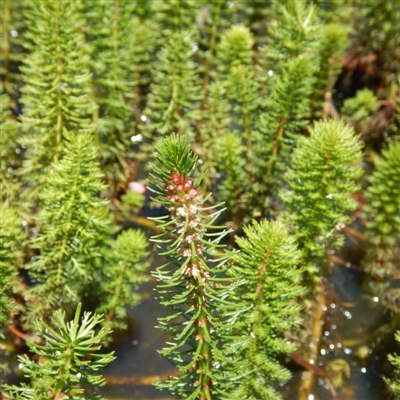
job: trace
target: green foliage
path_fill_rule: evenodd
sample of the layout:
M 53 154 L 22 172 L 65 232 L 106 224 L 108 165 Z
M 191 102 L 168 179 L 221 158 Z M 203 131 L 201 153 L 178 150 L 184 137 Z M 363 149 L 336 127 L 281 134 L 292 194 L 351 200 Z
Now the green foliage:
M 103 321 L 102 316 L 85 312 L 80 322 L 81 303 L 79 304 L 73 321 L 65 323 L 65 313 L 59 310 L 55 312 L 51 320 L 53 327 L 40 320 L 35 325 L 36 331 L 45 343 L 42 345 L 29 341 L 27 343 L 32 353 L 39 355 L 42 359 L 37 363 L 26 356 L 19 356 L 20 367 L 26 377 L 30 378 L 32 382 L 30 386 L 24 384 L 20 387 L 5 385 L 6 390 L 5 397 L 9 399 L 30 399 L 41 400 L 66 398 L 75 400 L 94 399 L 103 399 L 99 396 L 91 393 L 83 387 L 87 385 L 95 387 L 103 386 L 105 382 L 103 377 L 96 374 L 98 370 L 112 362 L 115 358 L 112 353 L 104 354 L 95 354 L 101 347 L 101 343 L 110 333 L 109 328 L 103 328 L 97 333 L 93 329 Z
M 359 7 L 357 15 L 359 16 L 358 25 L 358 30 L 362 32 L 361 36 L 364 40 L 363 45 L 368 53 L 377 53 L 382 55 L 388 69 L 400 71 L 400 63 L 397 56 L 400 52 L 400 43 L 398 39 L 400 35 L 400 27 L 398 22 L 400 18 L 400 3 L 396 0 L 377 0 L 372 2 L 360 0 L 356 0 L 355 4 Z
M 276 192 L 276 185 L 281 179 L 282 174 L 290 164 L 290 158 L 293 150 L 306 125 L 309 114 L 310 98 L 313 90 L 314 80 L 314 66 L 310 59 L 305 57 L 299 57 L 288 61 L 282 69 L 282 74 L 273 82 L 272 91 L 266 102 L 267 112 L 260 115 L 259 127 L 260 135 L 254 150 L 255 158 L 259 164 L 257 171 L 258 177 L 262 183 L 270 186 L 269 191 Z
M 2 78 L 2 84 L 4 81 L 5 91 L 10 95 L 16 94 L 20 78 L 19 73 L 19 66 L 20 62 L 23 58 L 24 54 L 22 46 L 23 40 L 23 36 L 26 23 L 26 4 L 25 0 L 20 0 L 16 1 L 10 0 L 3 0 L 0 4 L 0 13 L 2 20 L 0 27 L 0 48 L 1 52 L 0 67 L 0 74 Z
M 196 36 L 196 20 L 199 10 L 199 4 L 194 0 L 183 0 L 155 1 L 153 0 L 151 4 L 153 19 L 158 25 L 157 29 L 158 29 L 164 33 L 158 37 L 159 42 L 164 42 L 166 37 L 178 32 L 189 32 L 192 36 Z
M 351 128 L 333 121 L 318 121 L 307 134 L 312 120 L 332 114 L 326 108 L 359 86 L 377 87 L 377 94 L 363 90 L 343 104 L 342 114 L 365 141 L 367 130 L 377 140 L 398 136 L 400 118 L 397 45 L 399 8 L 394 0 L 378 0 L 377 5 L 358 0 L 229 0 L 202 1 L 188 0 L 2 0 L 1 72 L 5 88 L 1 101 L 1 198 L 0 265 L 4 292 L 0 322 L 9 326 L 7 337 L 30 335 L 35 320 L 40 317 L 46 325 L 60 304 L 69 319 L 80 301 L 84 308 L 104 312 L 103 326 L 126 329 L 126 309 L 139 303 L 137 287 L 144 279 L 148 246 L 145 235 L 137 230 L 124 231 L 127 220 L 164 232 L 153 239 L 169 262 L 156 270 L 158 299 L 172 311 L 158 323 L 171 337 L 161 353 L 178 369 L 166 382 L 158 384 L 179 398 L 198 400 L 223 399 L 279 399 L 278 386 L 289 378 L 289 373 L 277 363 L 294 347 L 284 338 L 292 337 L 299 310 L 294 299 L 301 294 L 301 274 L 309 288 L 302 313 L 309 317 L 295 334 L 304 347 L 292 359 L 318 361 L 326 289 L 321 279 L 327 251 L 344 243 L 340 231 L 350 220 L 348 213 L 356 207 L 354 192 L 359 189 L 361 147 Z M 398 258 L 399 235 L 398 176 L 398 142 L 392 142 L 378 162 L 367 191 L 366 224 L 371 240 L 365 266 L 378 280 L 391 281 Z M 61 398 L 61 393 L 43 392 L 53 382 L 36 374 L 49 371 L 53 380 L 62 375 L 37 356 L 44 366 L 22 360 L 23 368 L 33 376 L 31 387 L 10 390 L 12 398 L 35 398 L 46 397 Z M 170 212 L 156 220 L 156 226 L 140 216 L 147 197 L 132 190 L 147 170 L 146 160 L 157 150 L 151 177 L 160 212 Z M 219 223 L 239 231 L 253 218 L 263 222 L 244 227 L 245 237 L 236 240 L 241 252 L 226 252 L 224 243 L 232 239 Z M 327 365 L 336 379 L 348 370 L 342 359 Z M 349 33 L 356 38 L 347 52 L 340 80 L 336 82 Z M 62 317 L 52 321 L 63 333 L 49 333 L 50 340 L 64 336 Z M 18 216 L 22 214 L 31 236 L 27 241 Z M 65 398 L 88 398 L 89 394 L 63 392 Z M 263 220 L 276 216 L 289 226 Z M 30 54 L 22 61 L 21 43 Z M 340 90 L 337 98 L 331 99 L 336 83 Z M 225 201 L 226 215 L 221 213 L 219 201 Z M 20 69 L 26 82 L 17 81 Z
M 247 199 L 246 195 L 250 189 L 245 168 L 246 163 L 244 156 L 246 148 L 242 144 L 241 138 L 234 133 L 230 132 L 220 136 L 215 140 L 214 147 L 216 156 L 215 159 L 218 165 L 218 170 L 222 173 L 221 182 L 218 186 L 219 199 L 224 202 L 227 208 L 228 212 L 227 218 L 235 221 L 240 220 L 245 212 Z
M 227 90 L 227 97 L 230 101 L 231 115 L 232 119 L 236 122 L 235 126 L 232 130 L 237 132 L 243 139 L 248 150 L 250 150 L 252 141 L 254 140 L 257 118 L 259 114 L 260 105 L 258 89 L 259 89 L 258 84 L 254 76 L 254 69 L 250 66 L 246 66 L 242 64 L 231 68 L 226 84 Z
M 0 338 L 3 339 L 5 326 L 11 321 L 10 312 L 16 311 L 15 302 L 12 302 L 12 298 L 21 288 L 18 276 L 19 264 L 23 255 L 23 243 L 26 238 L 26 234 L 22 229 L 22 221 L 14 209 L 3 204 L 1 209 L 0 218 L 0 280 L 2 291 L 0 298 Z
M 177 33 L 172 36 L 158 54 L 158 62 L 155 66 L 153 73 L 153 81 L 150 87 L 150 92 L 146 109 L 144 111 L 144 123 L 141 128 L 144 134 L 153 142 L 174 132 L 183 135 L 190 141 L 194 141 L 195 121 L 199 117 L 198 109 L 201 90 L 197 83 L 197 68 L 192 58 L 194 44 L 188 35 L 183 33 Z
M 267 41 L 267 45 L 260 49 L 266 59 L 264 68 L 267 70 L 273 69 L 274 73 L 279 73 L 281 66 L 289 60 L 314 50 L 317 41 L 317 37 L 320 27 L 317 18 L 317 10 L 315 6 L 302 2 L 292 0 L 284 3 L 278 1 L 274 3 L 273 12 L 274 19 L 268 25 L 268 29 L 269 35 Z
M 385 381 L 389 386 L 391 390 L 395 395 L 399 396 L 400 394 L 400 382 L 398 378 L 394 379 L 389 379 L 385 377 L 384 379 Z M 390 362 L 393 366 L 397 375 L 399 375 L 400 373 L 400 356 L 397 354 L 389 354 L 388 358 Z M 400 343 L 400 332 L 397 332 L 397 333 L 395 337 L 397 342 Z
M 322 117 L 323 105 L 327 93 L 332 93 L 338 74 L 340 73 L 343 54 L 348 44 L 346 31 L 342 24 L 331 24 L 323 26 L 320 31 L 320 39 L 317 43 L 316 49 L 315 51 L 318 59 L 318 63 L 316 67 L 315 74 L 316 81 L 314 87 L 314 95 L 311 103 L 312 111 L 311 113 L 313 117 Z
M 322 0 L 313 0 L 313 2 L 318 8 L 318 14 L 322 21 L 329 24 L 332 23 L 339 23 L 342 25 L 350 25 L 349 17 L 353 12 L 353 8 L 354 0 L 328 0 L 330 1 Z
M 25 135 L 21 141 L 27 148 L 23 167 L 21 171 L 26 186 L 30 187 L 29 200 L 36 200 L 38 192 L 43 186 L 46 178 L 46 171 L 50 164 L 61 157 L 63 150 L 63 141 L 69 131 L 75 131 L 90 128 L 90 117 L 93 107 L 90 97 L 91 89 L 91 76 L 89 70 L 89 60 L 82 31 L 83 23 L 80 12 L 80 3 L 76 1 L 48 0 L 33 0 L 28 3 L 30 8 L 27 14 L 27 23 L 28 29 L 25 45 L 30 54 L 24 59 L 24 65 L 21 69 L 25 83 L 21 90 L 23 95 L 21 101 L 24 106 L 24 111 L 21 117 L 22 125 Z
M 138 212 L 144 206 L 145 200 L 145 196 L 132 190 L 128 190 L 125 194 L 121 196 L 121 213 L 125 219 L 129 219 L 130 215 Z
M 218 168 L 217 158 L 218 154 L 215 150 L 215 144 L 217 139 L 230 131 L 231 122 L 229 101 L 226 97 L 226 89 L 223 83 L 219 81 L 215 81 L 210 84 L 208 96 L 207 100 L 208 106 L 204 113 L 203 120 L 203 127 L 202 132 L 204 145 L 203 148 L 205 152 L 204 157 L 204 168 L 209 170 L 212 175 L 215 175 L 215 173 Z
M 361 90 L 357 91 L 356 96 L 345 100 L 343 106 L 341 110 L 341 114 L 345 117 L 347 121 L 352 123 L 356 128 L 357 130 L 361 130 L 362 127 L 366 125 L 371 121 L 374 114 L 379 108 L 378 99 L 374 93 L 366 88 Z
M 390 143 L 386 149 L 382 151 L 382 157 L 377 160 L 375 165 L 375 169 L 369 180 L 369 185 L 366 191 L 366 198 L 368 202 L 364 209 L 365 213 L 368 218 L 366 225 L 367 231 L 367 235 L 374 247 L 370 248 L 364 263 L 367 270 L 377 278 L 381 278 L 392 273 L 396 265 L 400 264 L 400 254 L 399 250 L 400 240 L 400 141 L 395 141 Z
M 1 98 L 0 119 L 0 181 L 1 203 L 3 208 L 8 205 L 12 205 L 16 206 L 16 201 L 19 195 L 20 190 L 20 185 L 16 176 L 16 172 L 20 164 L 18 156 L 21 150 L 19 149 L 17 144 L 18 126 L 17 121 L 11 116 L 10 107 L 10 99 L 6 92 L 3 93 L 3 84 L 0 83 Z
M 360 188 L 356 182 L 362 174 L 362 170 L 359 165 L 362 155 L 361 146 L 351 127 L 333 120 L 315 122 L 308 138 L 302 137 L 293 153 L 292 166 L 286 174 L 285 178 L 289 186 L 289 190 L 281 190 L 281 197 L 287 209 L 282 219 L 290 223 L 290 230 L 297 239 L 306 268 L 306 274 L 305 279 L 315 283 L 320 277 L 321 267 L 326 261 L 326 253 L 328 249 L 337 248 L 343 243 L 343 238 L 339 233 L 342 228 L 352 220 L 346 213 L 356 208 L 356 202 L 351 196 Z
M 274 387 L 276 383 L 286 382 L 290 377 L 290 372 L 279 364 L 278 357 L 283 354 L 293 352 L 296 347 L 284 337 L 284 333 L 299 323 L 298 315 L 301 307 L 293 301 L 304 292 L 299 283 L 302 271 L 298 267 L 300 260 L 300 253 L 296 248 L 293 237 L 289 235 L 284 225 L 279 222 L 269 222 L 265 220 L 260 223 L 253 221 L 252 225 L 244 227 L 245 238 L 235 238 L 241 251 L 233 256 L 233 264 L 229 272 L 233 279 L 245 279 L 246 283 L 238 287 L 233 294 L 233 298 L 241 307 L 245 306 L 246 311 L 240 314 L 234 325 L 235 334 L 232 338 L 229 351 L 235 354 L 234 363 L 231 367 L 235 389 L 227 398 L 231 399 L 274 400 L 281 399 L 280 395 Z
M 147 280 L 144 274 L 149 265 L 145 260 L 149 254 L 147 250 L 148 246 L 148 241 L 143 231 L 130 229 L 121 233 L 112 244 L 107 257 L 107 264 L 104 270 L 104 274 L 100 297 L 101 301 L 101 305 L 97 312 L 106 314 L 106 323 L 110 323 L 112 328 L 126 329 L 126 306 L 133 307 L 139 304 L 141 298 L 137 293 L 137 289 L 139 285 Z
M 232 2 L 230 4 L 224 0 L 216 0 L 201 8 L 197 20 L 199 27 L 199 31 L 200 35 L 199 40 L 199 50 L 201 58 L 205 60 L 205 68 L 204 81 L 206 92 L 209 81 L 210 74 L 216 72 L 212 68 L 217 44 L 221 39 L 221 32 L 231 26 L 231 19 L 235 13 L 235 8 Z
M 86 31 L 91 48 L 91 54 L 92 68 L 94 72 L 94 78 L 96 101 L 99 106 L 99 118 L 96 122 L 97 139 L 100 150 L 100 154 L 102 169 L 109 182 L 118 188 L 120 184 L 126 182 L 126 159 L 129 153 L 130 140 L 133 130 L 133 113 L 131 99 L 133 95 L 135 58 L 132 49 L 132 37 L 136 36 L 134 29 L 139 27 L 131 22 L 135 3 L 129 0 L 100 1 L 94 0 L 84 0 L 85 14 L 88 24 Z
M 161 304 L 171 307 L 173 311 L 170 315 L 159 319 L 160 327 L 169 333 L 171 337 L 166 348 L 159 352 L 177 367 L 179 375 L 157 385 L 160 389 L 167 389 L 174 395 L 185 400 L 208 399 L 224 395 L 230 384 L 224 378 L 218 366 L 224 361 L 219 348 L 222 329 L 220 307 L 230 303 L 225 300 L 234 286 L 226 284 L 226 280 L 221 275 L 230 253 L 217 254 L 217 249 L 225 246 L 218 244 L 228 232 L 213 224 L 222 212 L 214 206 L 208 207 L 205 204 L 209 196 L 205 196 L 202 187 L 202 176 L 194 180 L 198 160 L 183 138 L 175 134 L 163 140 L 157 147 L 155 157 L 162 167 L 152 166 L 153 192 L 157 194 L 157 202 L 168 207 L 171 214 L 154 219 L 160 227 L 166 232 L 152 238 L 160 244 L 160 254 L 168 256 L 169 262 L 158 268 L 154 274 L 158 281 L 157 292 Z M 214 233 L 208 231 L 212 229 Z
M 219 63 L 219 68 L 223 71 L 229 72 L 230 68 L 240 65 L 250 65 L 252 62 L 252 49 L 254 45 L 254 39 L 252 34 L 248 28 L 242 25 L 235 25 L 224 32 L 221 36 L 221 40 L 217 48 Z
M 29 326 L 38 318 L 48 319 L 61 302 L 68 315 L 82 298 L 85 285 L 99 276 L 103 262 L 103 252 L 109 240 L 109 236 L 114 230 L 109 213 L 108 202 L 100 197 L 100 192 L 106 188 L 102 183 L 102 175 L 96 162 L 97 152 L 94 146 L 92 133 L 68 133 L 69 142 L 65 140 L 65 154 L 62 160 L 53 164 L 41 196 L 43 206 L 37 217 L 41 230 L 37 237 L 31 240 L 31 247 L 38 250 L 40 254 L 25 267 L 36 284 L 28 289 L 29 306 L 27 320 Z
M 260 108 L 259 84 L 255 77 L 255 72 L 252 57 L 252 49 L 254 45 L 254 39 L 249 29 L 239 24 L 224 32 L 217 52 L 221 79 L 226 97 L 228 104 L 226 111 L 228 113 L 230 125 L 226 127 L 234 134 L 223 134 L 219 132 L 214 153 L 215 161 L 219 165 L 217 169 L 223 178 L 219 188 L 223 200 L 227 202 L 228 213 L 230 217 L 242 219 L 246 201 L 247 206 L 251 206 L 251 185 L 247 184 L 251 179 L 253 163 L 253 146 L 256 142 L 258 137 L 256 130 Z
M 152 25 L 151 21 L 141 21 L 137 18 L 131 17 L 129 24 L 130 24 L 129 31 L 131 34 L 129 44 L 131 71 L 133 86 L 133 104 L 137 125 L 140 121 L 140 108 L 144 101 L 143 96 L 144 90 L 151 81 L 151 64 L 156 42 L 156 33 Z

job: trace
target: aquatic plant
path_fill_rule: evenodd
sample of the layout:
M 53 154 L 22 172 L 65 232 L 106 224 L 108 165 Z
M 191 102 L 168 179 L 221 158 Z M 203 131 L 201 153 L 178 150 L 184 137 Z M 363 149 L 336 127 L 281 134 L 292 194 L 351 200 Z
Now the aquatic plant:
M 187 34 L 179 33 L 174 33 L 163 46 L 158 54 L 158 61 L 154 68 L 153 75 L 153 81 L 150 87 L 151 92 L 148 98 L 148 102 L 143 114 L 142 132 L 152 143 L 151 151 L 158 140 L 175 132 L 186 136 L 189 141 L 194 141 L 196 125 L 195 121 L 198 117 L 198 107 L 201 95 L 201 89 L 197 82 L 197 67 L 192 58 L 193 52 L 193 41 Z
M 168 346 L 159 352 L 179 370 L 179 375 L 157 384 L 158 388 L 167 390 L 177 397 L 185 399 L 209 399 L 227 394 L 230 383 L 221 373 L 221 365 L 225 361 L 219 346 L 223 335 L 223 323 L 220 307 L 230 305 L 227 299 L 230 293 L 237 284 L 229 284 L 229 280 L 223 276 L 230 253 L 220 253 L 218 249 L 226 247 L 218 242 L 229 232 L 214 224 L 222 211 L 215 206 L 207 206 L 206 202 L 209 196 L 205 194 L 202 185 L 203 176 L 195 177 L 198 160 L 197 156 L 193 154 L 183 137 L 172 135 L 159 143 L 154 154 L 156 161 L 160 164 L 152 164 L 152 184 L 151 189 L 157 196 L 154 200 L 168 208 L 169 214 L 165 216 L 154 218 L 160 228 L 166 232 L 151 239 L 160 245 L 159 252 L 170 260 L 164 265 L 157 268 L 153 274 L 159 283 L 156 290 L 159 301 L 172 309 L 172 313 L 159 319 L 159 327 L 170 334 Z
M 351 220 L 348 213 L 356 208 L 357 202 L 350 196 L 360 189 L 358 181 L 363 172 L 361 168 L 362 146 L 352 128 L 343 122 L 337 122 L 331 119 L 323 121 L 315 122 L 309 132 L 310 136 L 301 138 L 293 154 L 292 167 L 287 172 L 285 177 L 289 188 L 285 190 L 281 190 L 280 195 L 286 207 L 281 219 L 289 224 L 289 229 L 297 239 L 302 255 L 305 271 L 305 280 L 311 290 L 321 278 L 322 266 L 327 263 L 327 251 L 341 246 L 344 239 L 340 232 Z
M 234 280 L 245 279 L 246 283 L 234 289 L 231 299 L 246 310 L 238 316 L 233 326 L 227 353 L 233 355 L 233 363 L 226 368 L 231 371 L 234 388 L 227 399 L 247 399 L 251 400 L 282 399 L 276 388 L 276 383 L 286 383 L 291 377 L 290 371 L 281 365 L 278 360 L 280 355 L 293 352 L 297 346 L 285 338 L 284 333 L 291 330 L 301 322 L 299 316 L 301 307 L 296 300 L 304 292 L 300 283 L 302 271 L 299 267 L 301 253 L 297 250 L 294 237 L 289 234 L 285 226 L 278 221 L 263 221 L 243 227 L 245 237 L 235 237 L 240 251 L 234 255 L 232 265 L 228 272 Z
M 0 276 L 2 287 L 2 294 L 0 297 L 0 339 L 4 339 L 6 326 L 12 322 L 12 314 L 17 313 L 18 309 L 18 305 L 14 298 L 17 293 L 22 290 L 22 281 L 18 276 L 21 260 L 23 256 L 23 244 L 27 237 L 26 233 L 23 229 L 22 223 L 22 219 L 12 207 L 4 207 L 0 215 Z
M 131 17 L 136 4 L 128 0 L 123 1 L 101 2 L 90 0 L 83 1 L 86 23 L 85 32 L 87 40 L 91 47 L 91 65 L 93 72 L 93 83 L 95 87 L 95 100 L 99 107 L 98 116 L 94 121 L 95 137 L 96 143 L 99 148 L 102 170 L 110 184 L 116 190 L 127 181 L 127 160 L 130 150 L 130 138 L 133 133 L 133 110 L 130 103 L 130 99 L 133 94 L 134 55 L 131 44 L 132 30 Z
M 105 323 L 111 325 L 112 329 L 126 329 L 126 307 L 136 307 L 140 302 L 140 297 L 137 291 L 139 285 L 148 280 L 144 273 L 150 264 L 146 261 L 149 254 L 147 250 L 149 243 L 145 235 L 142 231 L 135 229 L 129 229 L 119 234 L 117 238 L 110 243 L 110 249 L 105 253 L 106 262 L 102 272 L 102 278 L 103 282 L 99 287 L 99 299 L 100 305 L 97 310 L 98 313 L 104 313 L 105 317 Z
M 99 387 L 104 385 L 105 381 L 103 377 L 97 374 L 98 370 L 111 363 L 115 358 L 112 353 L 104 354 L 95 354 L 100 350 L 102 341 L 111 333 L 110 329 L 105 327 L 96 332 L 94 328 L 102 322 L 102 318 L 99 314 L 84 313 L 81 320 L 81 303 L 76 310 L 74 319 L 65 323 L 65 312 L 58 310 L 51 319 L 51 325 L 46 324 L 42 319 L 35 324 L 35 330 L 44 344 L 38 344 L 33 341 L 27 342 L 31 352 L 40 356 L 40 362 L 32 361 L 26 356 L 19 356 L 20 368 L 26 377 L 31 379 L 31 384 L 22 384 L 21 386 L 5 385 L 5 398 L 18 400 L 29 399 L 43 400 L 48 399 L 60 399 L 65 398 L 77 400 L 82 399 L 102 399 L 102 397 L 86 389 L 86 386 Z
M 24 156 L 23 168 L 19 171 L 27 189 L 27 197 L 32 202 L 36 201 L 40 190 L 44 187 L 47 169 L 52 162 L 61 159 L 63 152 L 63 142 L 68 132 L 91 129 L 91 119 L 94 104 L 91 100 L 91 76 L 89 68 L 89 57 L 82 29 L 84 23 L 81 15 L 79 3 L 75 1 L 32 0 L 28 3 L 26 40 L 24 44 L 29 53 L 20 69 L 25 83 L 21 90 L 22 94 L 21 102 L 24 106 L 24 112 L 20 117 L 24 134 L 20 141 L 27 149 Z
M 68 316 L 82 299 L 85 287 L 91 281 L 99 278 L 101 274 L 105 248 L 108 244 L 110 235 L 115 232 L 108 206 L 109 202 L 100 196 L 100 192 L 106 188 L 102 181 L 103 176 L 96 161 L 97 153 L 92 134 L 88 133 L 69 133 L 64 140 L 64 157 L 52 165 L 51 173 L 47 176 L 46 187 L 41 194 L 42 208 L 36 217 L 40 228 L 38 235 L 30 240 L 30 247 L 40 252 L 25 266 L 36 285 L 27 289 L 28 312 L 25 318 L 30 327 L 38 317 L 48 321 L 61 302 Z
M 113 329 L 127 329 L 127 307 L 139 304 L 138 285 L 146 279 L 148 243 L 140 226 L 162 234 L 154 239 L 170 261 L 153 274 L 159 281 L 157 297 L 173 311 L 158 323 L 172 338 L 161 352 L 177 367 L 176 376 L 158 385 L 180 398 L 279 398 L 279 388 L 290 376 L 280 363 L 294 347 L 285 338 L 302 343 L 290 358 L 304 369 L 300 387 L 300 400 L 315 394 L 311 375 L 318 375 L 331 390 L 350 371 L 329 328 L 331 314 L 326 311 L 336 286 L 337 273 L 353 270 L 353 261 L 338 251 L 347 234 L 348 242 L 360 244 L 359 253 L 367 253 L 362 263 L 373 285 L 383 281 L 383 290 L 396 283 L 398 255 L 397 137 L 400 130 L 398 35 L 399 6 L 395 0 L 378 1 L 380 7 L 361 0 L 265 1 L 216 0 L 210 3 L 187 0 L 108 0 L 2 1 L 0 73 L 3 81 L 0 117 L 1 168 L 0 173 L 1 204 L 0 261 L 2 287 L 0 323 L 6 347 L 20 352 L 38 317 L 50 326 L 53 313 L 62 305 L 66 318 L 71 318 L 79 301 L 84 309 L 106 314 L 101 324 Z M 143 187 L 134 192 L 147 177 L 150 157 L 156 150 L 151 179 L 157 202 L 150 200 Z M 365 166 L 376 163 L 370 178 L 360 179 L 362 142 L 366 142 Z M 323 350 L 325 328 L 335 348 L 335 360 L 328 364 Z M 280 254 L 286 265 L 271 261 L 263 271 L 263 251 Z M 153 222 L 145 216 L 170 212 Z M 296 325 L 300 306 L 303 324 Z M 300 281 L 308 286 L 296 301 L 301 291 Z M 382 292 L 382 304 L 391 293 Z M 286 252 L 279 253 L 278 238 Z M 28 358 L 41 358 L 27 351 Z M 272 271 L 281 271 L 279 280 Z
M 384 379 L 393 393 L 398 396 L 399 394 L 400 396 L 400 382 L 398 378 L 392 379 L 385 377 Z M 393 366 L 397 375 L 400 373 L 400 356 L 397 354 L 389 354 L 388 358 L 390 362 Z M 397 332 L 395 336 L 396 342 L 400 344 L 400 332 Z
M 388 143 L 387 148 L 382 151 L 382 156 L 376 160 L 375 169 L 369 179 L 369 185 L 366 190 L 365 194 L 368 202 L 364 207 L 364 211 L 368 218 L 366 224 L 366 234 L 372 246 L 369 247 L 367 255 L 363 262 L 366 270 L 379 280 L 392 274 L 395 270 L 396 265 L 400 264 L 400 253 L 399 249 L 400 239 L 400 141 L 399 140 Z
M 16 173 L 21 164 L 18 155 L 21 151 L 17 143 L 19 131 L 19 127 L 16 119 L 12 116 L 10 106 L 10 96 L 5 92 L 3 92 L 4 87 L 2 83 L 0 83 L 1 98 L 0 123 L 0 128 L 1 132 L 0 139 L 0 188 L 1 196 L 0 201 L 3 207 L 10 205 L 16 207 L 18 206 L 18 199 L 21 190 L 21 186 Z

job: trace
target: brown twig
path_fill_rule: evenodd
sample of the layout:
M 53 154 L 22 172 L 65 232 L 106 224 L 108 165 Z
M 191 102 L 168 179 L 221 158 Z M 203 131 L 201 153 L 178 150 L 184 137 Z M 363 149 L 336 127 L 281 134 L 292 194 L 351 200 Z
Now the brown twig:
M 7 327 L 10 332 L 16 336 L 24 340 L 25 341 L 30 337 L 22 332 L 12 324 L 9 324 Z

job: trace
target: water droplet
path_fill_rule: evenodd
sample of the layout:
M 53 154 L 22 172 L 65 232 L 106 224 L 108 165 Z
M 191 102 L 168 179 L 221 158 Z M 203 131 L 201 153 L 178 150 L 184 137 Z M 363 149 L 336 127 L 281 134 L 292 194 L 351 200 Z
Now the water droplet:
M 11 30 L 10 33 L 12 37 L 17 37 L 18 36 L 18 32 L 15 30 Z
M 361 368 L 361 372 L 364 373 L 366 373 L 367 372 L 366 368 Z
M 352 317 L 352 314 L 348 311 L 344 311 L 344 315 L 349 319 L 353 318 Z
M 142 121 L 146 121 L 147 120 L 147 116 L 143 114 L 143 116 L 142 114 L 140 118 Z
M 142 141 L 143 139 L 143 138 L 142 134 L 139 134 L 131 136 L 131 141 L 136 142 Z
M 273 70 L 269 70 L 268 73 L 269 76 L 273 76 L 274 74 Z
M 333 198 L 333 195 L 332 194 L 328 194 L 326 197 L 326 198 L 331 199 Z
M 379 303 L 379 297 L 375 297 L 374 296 L 373 301 L 377 303 L 378 301 Z

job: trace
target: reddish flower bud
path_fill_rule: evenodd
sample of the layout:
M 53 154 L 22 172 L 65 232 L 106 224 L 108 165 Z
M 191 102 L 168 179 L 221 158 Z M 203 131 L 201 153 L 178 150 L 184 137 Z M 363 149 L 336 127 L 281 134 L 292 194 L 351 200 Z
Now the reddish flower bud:
M 194 188 L 192 189 L 191 189 L 189 193 L 192 198 L 196 197 L 198 193 L 196 189 Z
M 187 202 L 191 200 L 192 198 L 189 194 L 185 194 L 184 196 L 184 200 Z
M 177 202 L 181 201 L 180 200 L 179 196 L 175 195 L 174 197 L 174 201 Z
M 172 195 L 167 195 L 167 197 L 170 201 L 174 201 L 174 196 Z
M 166 187 L 167 191 L 172 192 L 175 190 L 174 186 L 172 185 L 167 185 Z
M 184 189 L 182 185 L 178 185 L 176 189 L 177 189 L 178 192 L 183 192 Z
M 187 189 L 191 188 L 193 182 L 192 179 L 188 178 L 188 180 L 187 178 L 184 184 L 184 188 Z
M 175 183 L 173 184 L 177 185 L 181 183 L 181 176 L 177 173 L 172 173 L 171 175 L 171 179 L 172 183 Z

